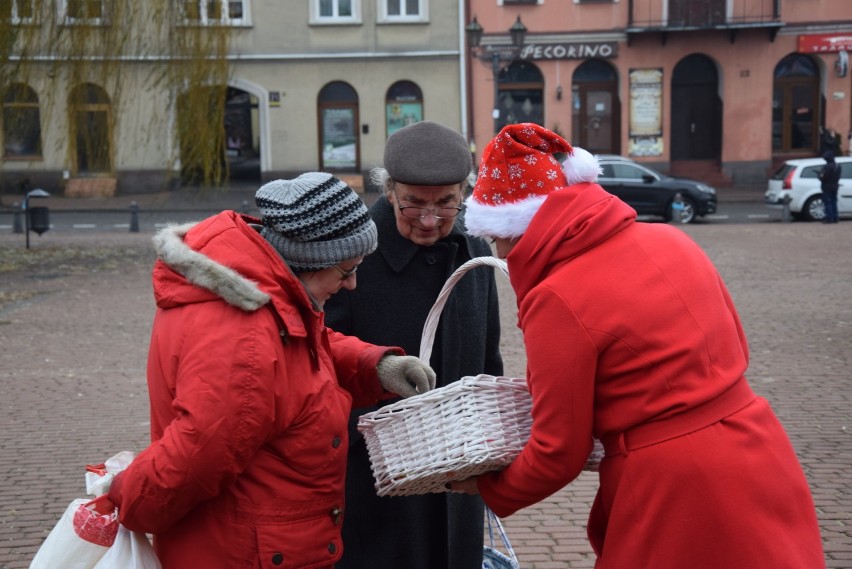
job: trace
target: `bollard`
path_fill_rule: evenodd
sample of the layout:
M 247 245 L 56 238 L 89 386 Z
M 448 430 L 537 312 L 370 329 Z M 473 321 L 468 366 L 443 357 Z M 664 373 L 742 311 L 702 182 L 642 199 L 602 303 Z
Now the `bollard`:
M 130 223 L 130 232 L 140 232 L 139 224 L 138 215 L 139 206 L 134 200 L 130 205 L 131 218 Z
M 782 211 L 782 222 L 788 223 L 792 221 L 792 218 L 790 208 L 791 197 L 789 193 L 788 193 L 783 196 L 782 201 L 783 206 Z
M 24 231 L 22 219 L 22 206 L 17 202 L 13 204 L 14 211 L 13 220 L 13 234 L 22 234 Z
M 243 200 L 241 204 L 240 214 L 248 214 L 249 212 L 249 205 L 247 200 Z
M 683 217 L 684 203 L 683 198 L 680 192 L 677 192 L 673 198 L 672 209 L 672 217 L 674 222 L 678 224 L 683 223 Z

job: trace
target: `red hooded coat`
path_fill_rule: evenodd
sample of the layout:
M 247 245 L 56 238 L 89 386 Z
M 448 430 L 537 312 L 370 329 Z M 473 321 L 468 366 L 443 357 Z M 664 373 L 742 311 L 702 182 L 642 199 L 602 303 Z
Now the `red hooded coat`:
M 159 257 L 153 275 L 157 311 L 154 322 L 148 364 L 152 443 L 115 481 L 108 497 L 118 506 L 121 523 L 130 529 L 154 534 L 154 545 L 164 569 L 211 567 L 219 569 L 330 567 L 343 553 L 340 535 L 347 448 L 347 422 L 353 400 L 360 406 L 374 404 L 384 392 L 377 379 L 376 364 L 390 350 L 330 331 L 323 324 L 323 312 L 315 308 L 300 281 L 291 273 L 275 250 L 247 222 L 257 221 L 225 211 L 196 225 L 166 229 L 156 237 Z
M 634 210 L 595 184 L 585 183 L 554 191 L 548 197 L 506 259 L 517 300 L 528 360 L 527 376 L 533 400 L 532 436 L 518 458 L 505 470 L 480 476 L 477 485 L 485 501 L 499 516 L 507 516 L 554 493 L 579 475 L 596 436 L 604 441 L 608 452 L 600 468 L 600 485 L 587 530 L 601 569 L 649 568 L 658 569 L 797 569 L 825 567 L 815 510 L 808 485 L 785 432 L 766 402 L 752 393 L 743 376 L 748 365 L 748 349 L 741 323 L 724 283 L 703 251 L 682 231 L 664 224 L 636 224 Z

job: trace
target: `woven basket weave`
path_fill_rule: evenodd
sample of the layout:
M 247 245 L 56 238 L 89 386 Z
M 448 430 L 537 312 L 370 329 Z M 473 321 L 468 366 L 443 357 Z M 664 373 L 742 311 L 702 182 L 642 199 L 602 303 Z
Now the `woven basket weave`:
M 507 466 L 519 454 L 529 437 L 531 424 L 531 399 L 525 379 L 498 377 L 482 374 L 462 378 L 444 387 L 394 403 L 359 418 L 358 429 L 364 435 L 378 496 L 412 495 L 446 491 L 445 483 Z M 435 333 L 442 309 L 454 285 L 468 270 L 481 266 L 492 266 L 507 274 L 505 262 L 492 257 L 477 257 L 460 266 L 446 282 L 425 322 L 421 342 L 420 360 L 429 362 Z

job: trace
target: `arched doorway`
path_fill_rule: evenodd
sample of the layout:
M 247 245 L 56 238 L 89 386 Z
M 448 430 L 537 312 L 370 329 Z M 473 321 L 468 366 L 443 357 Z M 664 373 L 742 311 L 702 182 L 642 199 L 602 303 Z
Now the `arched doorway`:
M 722 102 L 719 96 L 719 80 L 716 65 L 710 58 L 700 54 L 693 54 L 684 58 L 675 66 L 672 77 L 671 130 L 671 160 L 719 160 L 721 156 L 722 124 Z
M 620 154 L 620 102 L 618 98 L 618 77 L 613 67 L 605 61 L 592 59 L 585 62 L 576 69 L 572 77 L 572 133 L 571 143 L 596 154 Z
M 360 170 L 360 157 L 358 125 L 359 121 L 358 93 L 348 84 L 340 81 L 334 81 L 324 86 L 318 94 L 318 119 L 320 168 L 324 171 L 333 171 L 356 172 Z
M 386 94 L 386 136 L 389 136 L 401 128 L 423 120 L 423 97 L 422 92 L 418 85 L 410 81 L 405 80 L 394 83 L 388 90 Z
M 229 177 L 233 180 L 240 180 L 259 181 L 261 177 L 260 158 L 260 146 L 258 104 L 258 98 L 250 93 L 234 87 L 229 87 L 226 93 L 224 126 L 226 139 L 226 155 L 229 166 Z
M 819 88 L 820 74 L 816 63 L 811 57 L 801 54 L 791 54 L 782 59 L 775 68 L 774 74 L 772 110 L 772 147 L 773 153 L 813 154 L 817 152 L 819 137 L 819 123 L 820 111 Z
M 200 184 L 217 186 L 228 180 L 228 164 L 226 160 L 226 144 L 223 123 L 224 106 L 226 87 L 202 85 L 192 87 L 177 97 L 177 134 L 180 156 L 181 180 L 182 184 Z
M 498 78 L 497 100 L 497 108 L 500 112 L 499 116 L 495 121 L 495 134 L 506 125 L 524 122 L 530 122 L 544 126 L 544 117 L 543 100 L 544 82 L 543 75 L 536 65 L 527 61 L 516 61 L 501 71 Z
M 113 172 L 112 122 L 111 105 L 110 99 L 104 89 L 91 83 L 84 83 L 72 89 L 69 98 L 69 123 L 73 170 L 72 174 L 86 176 L 109 175 Z

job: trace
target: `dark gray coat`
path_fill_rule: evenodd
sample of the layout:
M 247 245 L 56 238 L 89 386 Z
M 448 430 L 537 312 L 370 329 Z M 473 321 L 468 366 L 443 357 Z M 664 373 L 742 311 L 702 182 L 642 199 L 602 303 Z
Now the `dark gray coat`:
M 376 495 L 365 444 L 355 427 L 358 416 L 375 408 L 353 410 L 350 425 L 350 444 L 343 532 L 344 554 L 337 569 L 445 569 L 480 569 L 483 539 L 483 506 L 479 497 L 455 494 L 432 494 L 420 496 L 380 497 Z M 383 196 L 369 210 L 378 228 L 379 248 L 359 266 L 356 290 L 342 290 L 325 303 L 326 323 L 331 328 L 376 344 L 402 347 L 409 354 L 418 356 L 424 321 L 442 286 L 454 270 L 472 257 L 492 255 L 485 241 L 465 236 L 460 218 L 449 236 L 430 247 L 418 246 L 398 233 L 392 205 Z M 465 376 L 483 373 L 502 375 L 502 361 L 499 351 L 500 334 L 497 293 L 493 268 L 479 267 L 469 272 L 456 284 L 442 313 L 430 362 L 437 375 L 437 385 L 441 386 Z

